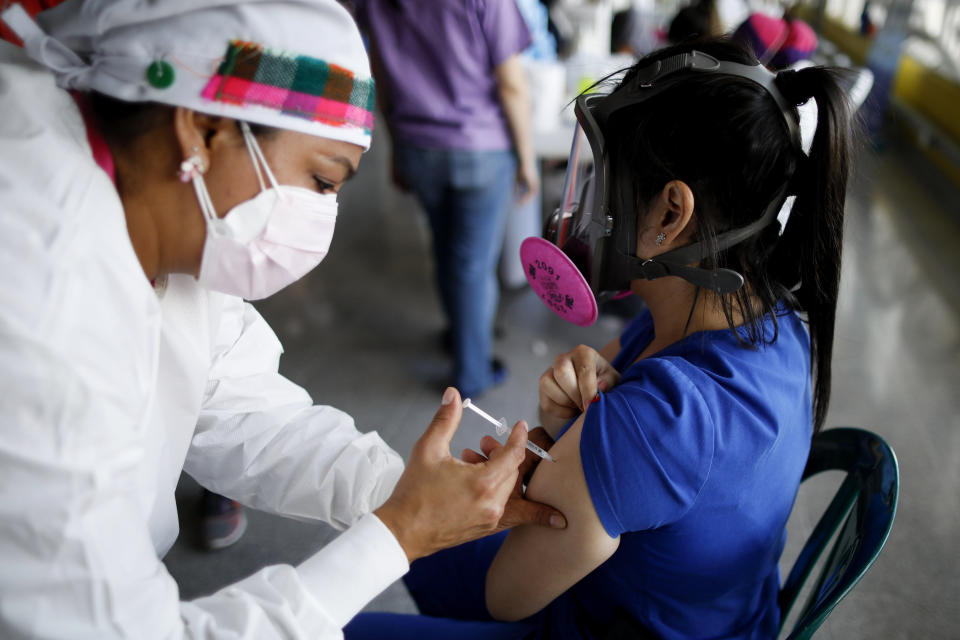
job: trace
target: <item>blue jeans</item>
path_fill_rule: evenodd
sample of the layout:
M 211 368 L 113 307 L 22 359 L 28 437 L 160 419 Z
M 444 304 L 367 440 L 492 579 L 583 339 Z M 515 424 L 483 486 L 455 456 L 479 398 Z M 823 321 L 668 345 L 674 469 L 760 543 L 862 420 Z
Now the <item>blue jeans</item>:
M 499 295 L 496 268 L 502 243 L 505 218 L 513 197 L 517 163 L 511 151 L 481 151 L 426 149 L 399 143 L 394 148 L 396 166 L 402 178 L 410 187 L 426 211 L 432 230 L 437 286 L 451 332 L 454 361 L 454 383 L 465 397 L 483 392 L 493 384 L 492 355 L 493 327 Z

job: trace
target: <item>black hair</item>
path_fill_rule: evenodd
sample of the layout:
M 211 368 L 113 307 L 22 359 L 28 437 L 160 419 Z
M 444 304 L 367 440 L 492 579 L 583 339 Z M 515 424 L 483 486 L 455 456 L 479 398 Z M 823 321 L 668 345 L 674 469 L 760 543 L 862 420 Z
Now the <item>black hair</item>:
M 653 98 L 613 114 L 606 124 L 605 137 L 610 143 L 614 187 L 628 189 L 629 201 L 636 203 L 641 216 L 669 180 L 683 180 L 694 192 L 697 238 L 704 246 L 703 268 L 730 268 L 744 275 L 745 285 L 739 291 L 721 296 L 720 303 L 730 327 L 744 343 L 756 347 L 776 340 L 776 306 L 781 302 L 806 315 L 811 344 L 811 366 L 814 378 L 813 411 L 815 432 L 822 428 L 830 397 L 832 348 L 840 272 L 843 218 L 851 135 L 847 103 L 834 70 L 815 67 L 780 74 L 775 82 L 789 103 L 796 105 L 814 98 L 818 109 L 818 124 L 809 158 L 795 146 L 779 107 L 765 89 L 748 80 L 726 75 L 693 74 Z M 777 223 L 745 241 L 721 251 L 716 251 L 716 234 L 756 221 L 781 189 L 788 182 L 796 197 L 788 223 L 780 236 Z M 620 86 L 628 86 L 645 64 L 694 49 L 723 60 L 753 65 L 757 59 L 743 46 L 723 37 L 672 46 L 649 55 L 627 71 Z M 764 317 L 773 318 L 774 336 L 764 335 Z M 736 317 L 742 318 L 746 341 L 735 330 Z M 789 116 L 800 120 L 795 108 Z
M 172 120 L 174 107 L 156 102 L 130 102 L 122 100 L 93 91 L 86 95 L 90 107 L 101 133 L 108 142 L 117 146 L 124 147 L 141 135 L 155 128 L 169 124 Z M 278 128 L 248 122 L 252 133 L 262 139 L 276 133 Z
M 99 129 L 106 140 L 113 145 L 123 147 L 127 145 L 144 133 L 169 123 L 173 117 L 173 107 L 154 102 L 131 102 L 118 99 L 92 90 L 86 97 Z

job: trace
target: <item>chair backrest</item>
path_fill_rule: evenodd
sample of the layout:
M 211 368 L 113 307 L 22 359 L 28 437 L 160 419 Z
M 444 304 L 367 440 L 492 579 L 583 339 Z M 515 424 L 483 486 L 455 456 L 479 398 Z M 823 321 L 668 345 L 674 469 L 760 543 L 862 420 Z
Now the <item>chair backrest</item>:
M 855 428 L 833 428 L 814 435 L 808 460 L 803 476 L 804 480 L 823 471 L 838 470 L 847 474 L 840 487 L 801 551 L 780 591 L 781 626 L 786 621 L 788 614 L 819 558 L 836 531 L 836 536 L 821 572 L 787 640 L 799 640 L 811 637 L 843 597 L 855 586 L 878 556 L 888 537 L 897 507 L 899 486 L 898 465 L 893 451 L 882 438 L 866 430 Z

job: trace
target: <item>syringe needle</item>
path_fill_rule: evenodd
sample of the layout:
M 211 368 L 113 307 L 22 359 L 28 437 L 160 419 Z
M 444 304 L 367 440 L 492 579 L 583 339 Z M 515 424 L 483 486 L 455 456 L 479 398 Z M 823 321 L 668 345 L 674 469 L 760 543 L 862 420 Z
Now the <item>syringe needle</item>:
M 533 443 L 528 440 L 526 446 L 527 449 L 544 459 L 554 462 L 556 461 L 549 453 L 540 447 Z
M 497 420 L 474 404 L 469 397 L 463 400 L 463 407 L 471 410 L 489 422 L 496 426 L 498 435 L 501 435 L 506 429 L 506 425 L 504 420 Z M 526 444 L 526 448 L 541 458 L 554 462 L 556 461 L 548 452 L 528 440 Z

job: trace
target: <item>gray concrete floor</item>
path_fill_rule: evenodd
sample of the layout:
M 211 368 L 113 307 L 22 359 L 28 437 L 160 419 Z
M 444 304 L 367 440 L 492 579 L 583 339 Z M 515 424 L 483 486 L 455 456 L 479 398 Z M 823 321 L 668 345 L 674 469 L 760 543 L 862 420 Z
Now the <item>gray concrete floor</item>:
M 960 583 L 957 544 L 960 527 L 960 313 L 960 214 L 958 193 L 909 149 L 892 144 L 880 154 L 861 153 L 849 200 L 844 272 L 834 357 L 834 390 L 828 426 L 865 426 L 886 438 L 900 461 L 901 494 L 898 514 L 887 546 L 872 569 L 823 625 L 818 638 L 960 638 Z M 310 276 L 258 306 L 286 347 L 280 370 L 307 389 L 318 403 L 332 404 L 352 414 L 362 430 L 376 429 L 404 457 L 437 408 L 449 364 L 438 344 L 444 324 L 433 287 L 428 230 L 412 197 L 396 192 L 389 183 L 385 141 L 381 139 L 365 157 L 359 174 L 342 194 L 337 233 L 330 256 Z M 209 553 L 196 549 L 197 484 L 185 476 L 178 489 L 183 533 L 165 560 L 185 599 L 203 595 L 269 564 L 300 561 L 336 535 L 328 526 L 301 523 L 251 511 L 247 535 L 231 549 Z M 536 422 L 537 378 L 556 354 L 582 342 L 600 347 L 617 334 L 622 322 L 610 314 L 586 330 L 558 320 L 526 289 L 503 293 L 499 321 L 505 332 L 495 347 L 512 372 L 507 384 L 486 394 L 481 405 L 497 415 Z M 804 484 L 789 524 L 789 540 L 782 564 L 788 567 L 835 487 L 836 478 L 827 475 Z M 369 605 L 370 610 L 414 612 L 413 602 L 398 583 Z M 477 443 L 482 425 L 465 420 L 453 443 L 453 452 Z

